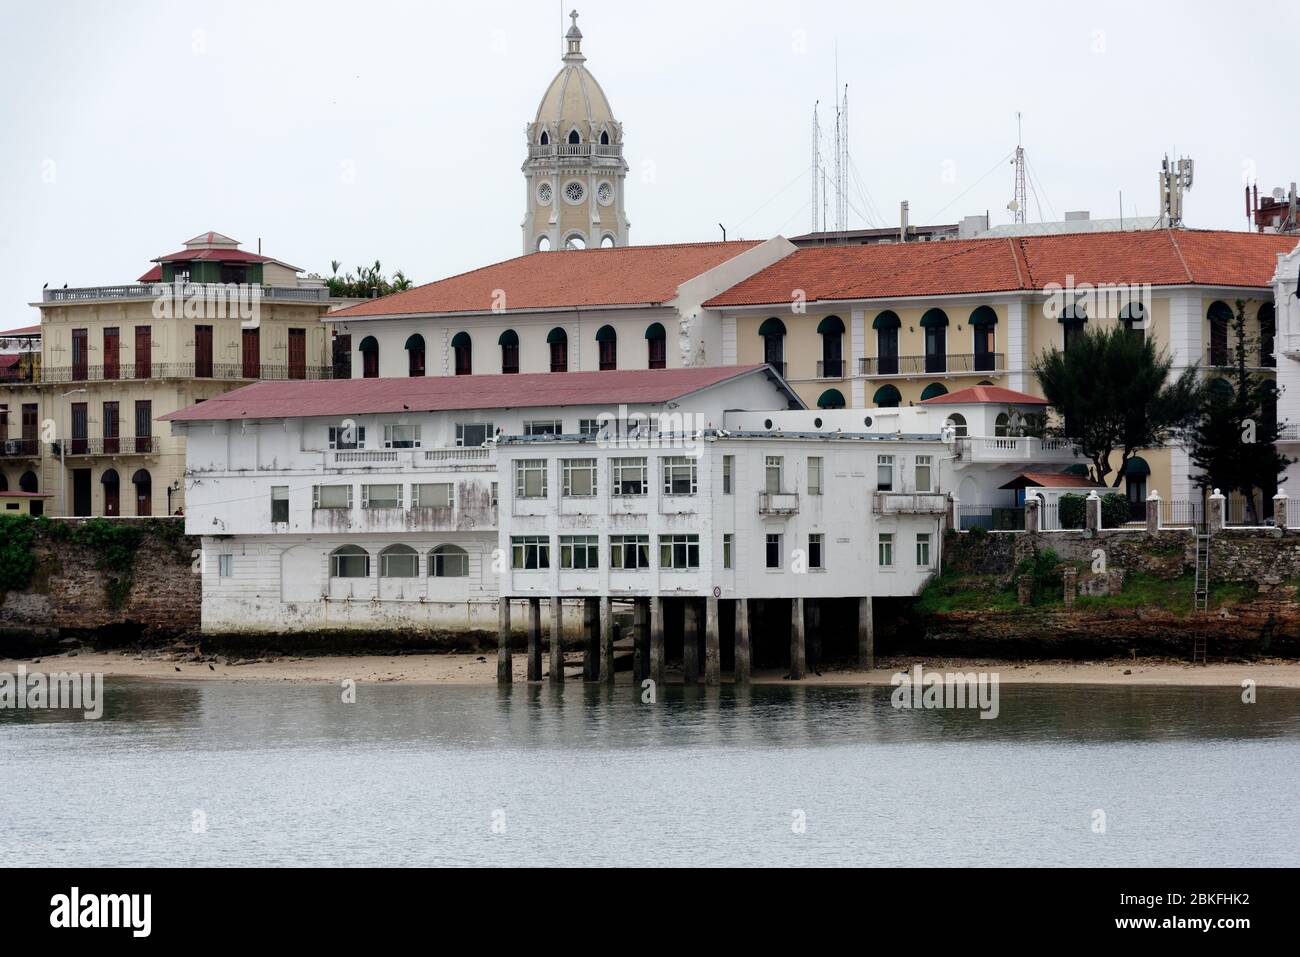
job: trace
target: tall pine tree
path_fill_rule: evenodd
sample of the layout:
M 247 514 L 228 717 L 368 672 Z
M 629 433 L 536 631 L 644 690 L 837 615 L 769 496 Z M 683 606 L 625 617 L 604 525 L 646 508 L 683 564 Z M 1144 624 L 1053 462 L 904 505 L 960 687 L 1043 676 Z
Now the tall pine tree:
M 1276 442 L 1285 423 L 1278 422 L 1276 413 L 1278 390 L 1273 380 L 1255 372 L 1248 360 L 1258 345 L 1258 339 L 1247 333 L 1245 302 L 1237 299 L 1230 327 L 1235 339 L 1231 367 L 1227 377 L 1213 380 L 1205 392 L 1201 413 L 1189 436 L 1191 461 L 1202 473 L 1192 479 L 1203 490 L 1217 488 L 1226 494 L 1237 491 L 1245 500 L 1247 522 L 1257 525 L 1263 510 L 1255 505 L 1258 491 L 1268 503 L 1276 492 L 1278 479 L 1293 461 L 1277 451 Z

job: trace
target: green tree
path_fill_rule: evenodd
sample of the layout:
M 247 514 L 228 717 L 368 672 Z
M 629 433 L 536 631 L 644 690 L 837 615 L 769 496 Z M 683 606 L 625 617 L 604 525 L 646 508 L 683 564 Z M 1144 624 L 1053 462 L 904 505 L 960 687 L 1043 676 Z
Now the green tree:
M 357 266 L 355 273 L 349 272 L 340 276 L 341 261 L 331 260 L 331 276 L 325 280 L 331 296 L 339 298 L 370 298 L 374 296 L 383 296 L 413 288 L 413 283 L 401 270 L 397 270 L 390 279 L 384 276 L 380 262 L 376 260 L 372 266 Z M 314 274 L 314 278 L 324 278 Z
M 1059 418 L 1048 429 L 1049 434 L 1072 439 L 1089 462 L 1093 480 L 1104 485 L 1113 472 L 1112 488 L 1120 484 L 1126 464 L 1139 450 L 1163 446 L 1177 430 L 1190 426 L 1199 411 L 1202 390 L 1195 365 L 1171 380 L 1172 358 L 1149 339 L 1132 334 L 1119 324 L 1101 328 L 1086 328 L 1071 339 L 1068 352 L 1054 348 L 1044 351 L 1032 364 L 1042 392 Z M 1111 460 L 1115 452 L 1121 453 L 1117 469 L 1112 470 Z
M 1229 377 L 1214 379 L 1205 390 L 1198 418 L 1190 433 L 1190 459 L 1201 473 L 1192 479 L 1203 490 L 1212 488 L 1240 493 L 1245 498 L 1248 521 L 1258 523 L 1255 492 L 1271 495 L 1275 492 L 1279 478 L 1293 461 L 1277 451 L 1276 443 L 1284 424 L 1277 420 L 1276 406 L 1279 393 L 1274 381 L 1253 371 L 1247 360 L 1257 346 L 1257 339 L 1247 332 L 1244 300 L 1237 300 L 1231 326 L 1235 341 Z

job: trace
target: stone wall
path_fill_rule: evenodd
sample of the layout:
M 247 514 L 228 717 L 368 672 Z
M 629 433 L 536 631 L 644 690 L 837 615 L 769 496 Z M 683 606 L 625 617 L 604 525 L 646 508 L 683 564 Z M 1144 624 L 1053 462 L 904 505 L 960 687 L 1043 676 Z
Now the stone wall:
M 34 522 L 35 571 L 27 588 L 0 594 L 0 656 L 42 650 L 70 638 L 88 642 L 118 645 L 196 635 L 200 629 L 201 581 L 193 566 L 200 540 L 182 534 L 182 519 L 135 520 L 143 532 L 130 571 L 131 586 L 116 606 L 110 587 L 111 579 L 122 577 L 116 569 L 100 570 L 103 558 L 71 533 L 79 523 L 74 520 L 52 519 Z

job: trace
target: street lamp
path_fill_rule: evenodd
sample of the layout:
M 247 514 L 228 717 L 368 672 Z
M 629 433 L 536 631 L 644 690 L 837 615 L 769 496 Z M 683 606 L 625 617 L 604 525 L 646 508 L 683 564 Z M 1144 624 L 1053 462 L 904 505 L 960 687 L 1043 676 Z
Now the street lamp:
M 61 436 L 59 440 L 60 452 L 60 495 L 63 514 L 67 516 L 68 506 L 66 496 L 66 454 L 67 438 L 66 434 Z M 90 390 L 83 388 L 78 388 L 62 394 L 61 398 L 65 399 L 73 395 L 86 393 Z

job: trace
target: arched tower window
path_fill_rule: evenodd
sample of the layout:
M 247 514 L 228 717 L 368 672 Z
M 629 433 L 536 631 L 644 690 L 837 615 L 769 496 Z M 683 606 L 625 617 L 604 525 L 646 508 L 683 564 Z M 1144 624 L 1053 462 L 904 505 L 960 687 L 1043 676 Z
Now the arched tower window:
M 568 135 L 568 143 L 571 145 L 578 145 L 581 141 L 580 135 L 576 129 L 572 129 Z
M 943 373 L 947 371 L 946 337 L 949 321 L 945 312 L 937 307 L 926 312 L 921 321 L 925 336 L 925 372 L 930 373 Z
M 557 327 L 548 332 L 547 341 L 550 351 L 550 372 L 566 372 L 568 363 L 567 340 L 567 334 L 563 328 Z
M 873 322 L 873 328 L 876 332 L 877 340 L 877 354 L 875 375 L 897 375 L 899 371 L 899 331 L 901 324 L 899 317 L 892 311 L 887 310 L 878 315 Z
M 609 145 L 610 141 L 608 131 L 602 130 L 600 138 L 600 145 Z
M 996 368 L 995 344 L 995 332 L 998 319 L 996 311 L 984 304 L 974 310 L 968 320 L 972 331 L 973 342 L 974 372 L 990 372 Z
M 543 130 L 540 137 L 539 141 L 540 145 L 546 146 L 550 143 L 548 131 Z
M 648 369 L 661 369 L 666 368 L 666 333 L 662 324 L 657 322 L 651 324 L 647 329 L 645 335 L 647 341 L 648 357 Z
M 417 333 L 412 335 L 406 340 L 405 347 L 408 353 L 408 377 L 425 377 L 425 342 L 423 336 Z
M 501 350 L 502 374 L 517 374 L 519 370 L 519 341 L 517 333 L 513 330 L 506 330 L 500 335 L 499 342 Z
M 463 331 L 456 334 L 451 341 L 454 354 L 455 375 L 472 375 L 472 344 L 470 336 Z
M 359 345 L 359 350 L 362 354 L 362 366 L 363 378 L 377 378 L 379 374 L 379 347 L 376 338 L 372 336 L 366 336 Z
M 599 371 L 611 371 L 617 369 L 617 333 L 611 325 L 604 325 L 596 332 L 596 340 L 598 345 Z

